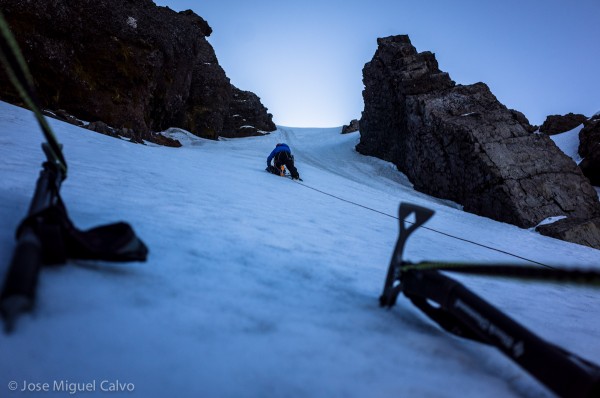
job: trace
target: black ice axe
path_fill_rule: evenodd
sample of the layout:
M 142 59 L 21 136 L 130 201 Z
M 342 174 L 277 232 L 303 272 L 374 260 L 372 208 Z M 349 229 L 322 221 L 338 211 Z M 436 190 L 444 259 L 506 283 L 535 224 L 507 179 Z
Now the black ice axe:
M 598 282 L 598 273 L 593 271 L 584 272 L 569 270 L 544 269 L 511 265 L 492 265 L 425 262 L 414 264 L 403 259 L 403 251 L 409 236 L 434 216 L 432 210 L 410 204 L 402 203 L 399 209 L 400 233 L 392 256 L 380 301 L 380 306 L 390 308 L 395 304 L 399 294 L 403 293 L 411 302 L 445 330 L 458 336 L 494 346 L 559 396 L 567 398 L 582 397 L 600 397 L 600 367 L 593 363 L 542 339 L 469 290 L 460 283 L 441 273 L 440 270 L 463 272 L 481 275 L 498 276 L 548 280 L 564 280 L 566 274 L 573 272 L 574 278 Z M 408 220 L 414 216 L 414 221 Z
M 69 259 L 95 259 L 109 261 L 146 261 L 148 250 L 142 240 L 138 238 L 129 224 L 122 222 L 101 226 L 85 231 L 78 230 L 71 221 L 60 196 L 60 186 L 67 176 L 67 163 L 62 152 L 62 148 L 42 113 L 34 88 L 33 79 L 15 40 L 1 12 L 0 14 L 0 61 L 5 66 L 8 76 L 22 99 L 35 116 L 46 139 L 42 146 L 46 159 L 43 163 L 28 213 L 17 229 L 16 236 L 17 241 L 0 296 L 0 312 L 4 320 L 6 333 L 11 332 L 19 315 L 33 308 L 39 272 L 43 265 L 63 264 Z

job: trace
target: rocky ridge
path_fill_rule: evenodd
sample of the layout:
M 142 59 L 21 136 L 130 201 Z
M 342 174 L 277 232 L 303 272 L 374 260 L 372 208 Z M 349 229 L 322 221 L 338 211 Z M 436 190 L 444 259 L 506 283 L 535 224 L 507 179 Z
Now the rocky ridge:
M 356 149 L 362 154 L 375 156 L 394 163 L 411 181 L 417 190 L 462 204 L 467 211 L 525 228 L 533 228 L 548 217 L 566 216 L 568 221 L 557 223 L 553 228 L 540 228 L 541 233 L 595 247 L 600 249 L 600 207 L 597 194 L 575 163 L 558 149 L 547 135 L 537 134 L 522 113 L 507 108 L 497 100 L 485 84 L 457 85 L 446 72 L 440 70 L 432 52 L 417 52 L 407 36 L 393 36 L 378 39 L 378 48 L 372 60 L 365 65 L 363 73 L 365 107 L 360 122 L 361 139 Z
M 205 20 L 191 11 L 176 12 L 166 7 L 158 7 L 150 0 L 117 1 L 113 0 L 27 0 L 2 0 L 2 11 L 16 37 L 34 77 L 41 103 L 47 109 L 62 110 L 78 119 L 94 122 L 100 121 L 118 130 L 125 129 L 144 139 L 151 138 L 151 131 L 161 131 L 171 127 L 183 128 L 201 137 L 215 139 L 220 135 L 239 136 L 274 130 L 276 126 L 255 94 L 248 106 L 239 108 L 236 103 L 239 90 L 232 85 L 219 64 L 213 49 L 206 39 L 213 31 Z M 20 99 L 3 72 L 0 75 L 0 99 L 19 104 Z M 242 125 L 252 125 L 253 129 L 243 129 Z
M 539 131 L 546 134 L 551 135 L 557 134 L 569 131 L 575 128 L 583 123 L 589 118 L 585 116 L 586 115 L 569 113 L 565 115 L 552 115 L 548 116 L 542 125 L 540 126 Z

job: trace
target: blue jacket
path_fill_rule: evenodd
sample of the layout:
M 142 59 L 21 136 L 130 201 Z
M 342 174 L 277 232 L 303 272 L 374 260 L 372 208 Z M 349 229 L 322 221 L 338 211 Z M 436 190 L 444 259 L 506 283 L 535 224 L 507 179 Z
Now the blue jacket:
M 279 143 L 270 154 L 267 159 L 267 164 L 270 165 L 273 158 L 277 154 L 281 152 L 287 152 L 291 153 L 291 151 L 288 145 L 284 143 Z

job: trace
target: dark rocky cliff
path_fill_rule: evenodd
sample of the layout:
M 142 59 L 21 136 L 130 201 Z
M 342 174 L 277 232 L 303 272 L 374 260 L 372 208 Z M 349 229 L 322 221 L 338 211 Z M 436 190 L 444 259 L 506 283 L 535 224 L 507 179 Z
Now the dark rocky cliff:
M 407 175 L 417 190 L 462 204 L 467 211 L 523 227 L 533 227 L 548 217 L 563 215 L 568 217 L 569 223 L 561 223 L 569 232 L 546 229 L 542 232 L 557 237 L 600 248 L 600 207 L 597 194 L 575 163 L 558 149 L 547 135 L 531 133 L 535 130 L 521 113 L 507 108 L 498 101 L 485 84 L 456 85 L 447 74 L 439 69 L 434 54 L 428 52 L 418 53 L 406 35 L 378 39 L 378 48 L 373 58 L 363 69 L 365 107 L 360 123 L 361 139 L 356 149 L 361 153 L 382 158 L 396 164 L 399 170 Z
M 341 134 L 346 134 L 354 132 L 359 131 L 360 126 L 359 125 L 359 121 L 358 119 L 354 119 L 347 125 L 342 126 L 342 129 Z
M 277 129 L 272 120 L 272 116 L 262 104 L 259 97 L 255 94 L 249 91 L 244 91 L 232 86 L 232 98 L 229 104 L 228 116 L 225 120 L 222 136 L 227 137 L 234 137 L 260 135 L 263 132 Z
M 593 185 L 600 186 L 600 114 L 597 114 L 588 120 L 584 121 L 584 126 L 579 134 L 580 142 L 578 151 L 583 160 L 579 165 L 583 172 L 590 180 Z
M 569 113 L 565 115 L 552 115 L 548 116 L 542 125 L 540 126 L 539 131 L 546 134 L 551 135 L 563 133 L 573 129 L 581 124 L 588 119 L 585 115 Z
M 183 128 L 203 137 L 215 139 L 220 135 L 236 136 L 240 131 L 237 120 L 230 111 L 234 106 L 236 90 L 232 85 L 218 62 L 213 49 L 205 38 L 213 32 L 207 22 L 191 11 L 175 12 L 166 7 L 158 7 L 150 0 L 0 0 L 1 9 L 18 41 L 32 72 L 43 106 L 55 110 L 62 109 L 78 118 L 92 122 L 100 120 L 113 127 L 132 129 L 143 134 L 172 127 Z M 253 104 L 258 108 L 235 109 L 236 114 L 242 114 L 246 125 L 256 126 L 255 134 L 260 130 L 271 131 L 276 128 L 257 96 Z M 18 97 L 2 72 L 0 76 L 0 99 L 18 103 Z

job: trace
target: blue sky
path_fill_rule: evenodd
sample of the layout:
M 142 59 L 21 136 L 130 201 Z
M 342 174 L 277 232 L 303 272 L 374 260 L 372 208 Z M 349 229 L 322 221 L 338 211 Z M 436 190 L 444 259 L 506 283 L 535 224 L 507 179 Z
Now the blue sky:
M 167 6 L 177 11 L 191 9 L 204 18 L 214 30 L 209 40 L 232 83 L 241 89 L 255 92 L 273 115 L 276 124 L 301 127 L 318 127 L 339 126 L 360 117 L 362 109 L 362 68 L 372 57 L 377 47 L 376 38 L 407 33 L 418 51 L 433 51 L 442 70 L 447 72 L 458 84 L 486 83 L 502 103 L 525 114 L 532 124 L 541 124 L 547 115 L 574 112 L 590 116 L 600 110 L 600 0 L 547 1 L 531 0 L 477 1 L 329 0 L 294 2 L 267 0 L 242 1 L 238 0 L 155 0 L 156 5 Z

